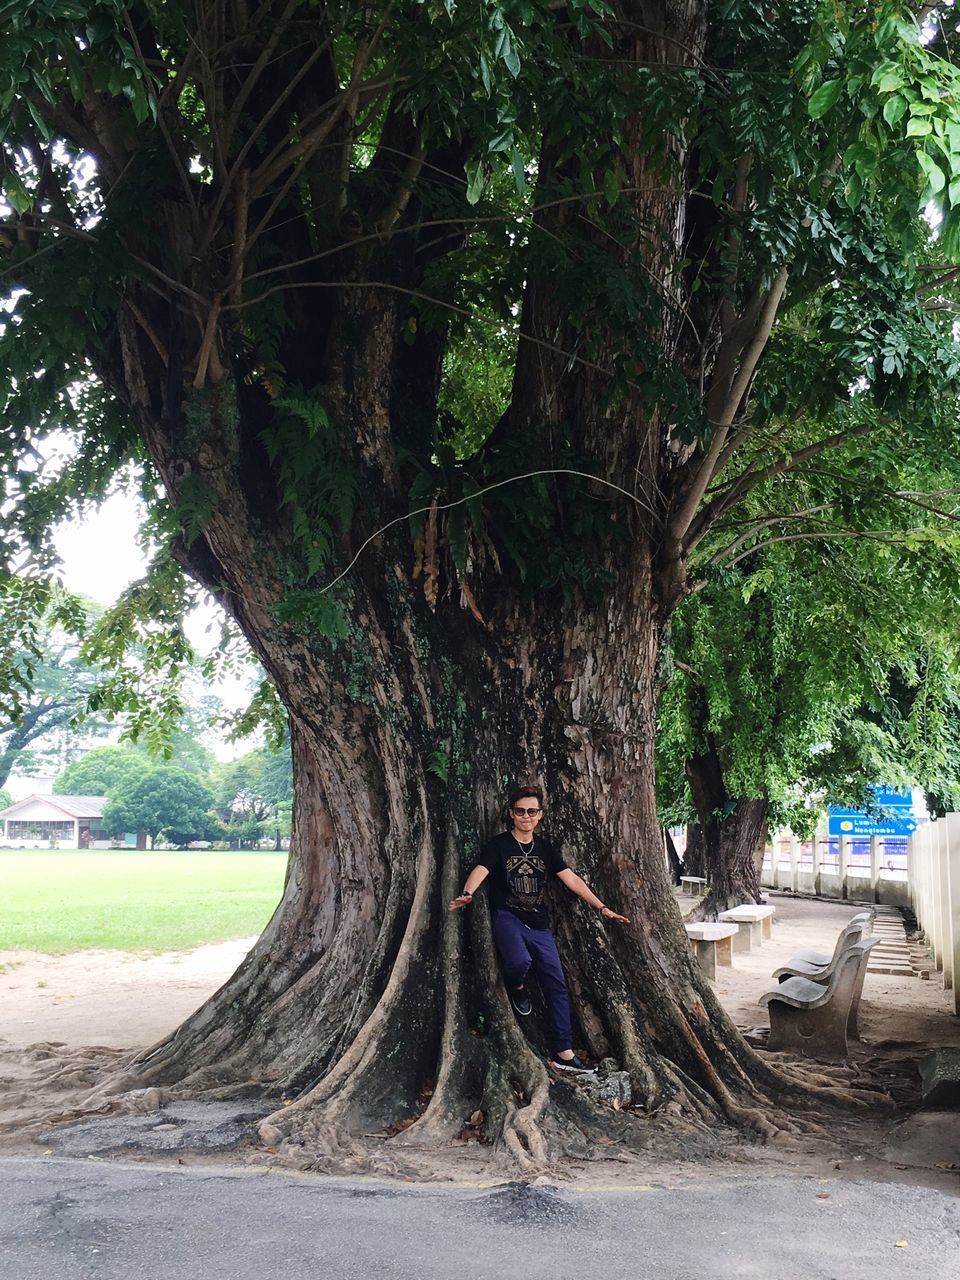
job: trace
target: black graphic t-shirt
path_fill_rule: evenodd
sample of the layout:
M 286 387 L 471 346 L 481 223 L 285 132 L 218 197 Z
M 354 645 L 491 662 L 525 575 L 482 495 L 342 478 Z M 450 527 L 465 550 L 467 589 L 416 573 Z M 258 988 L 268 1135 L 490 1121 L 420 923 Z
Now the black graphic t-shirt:
M 531 847 L 530 842 L 519 843 L 508 830 L 486 843 L 478 859 L 478 865 L 488 868 L 491 908 L 509 910 L 524 923 L 536 928 L 548 928 L 549 920 L 544 903 L 544 895 L 548 877 L 567 869 L 563 858 L 546 838 L 535 836 Z

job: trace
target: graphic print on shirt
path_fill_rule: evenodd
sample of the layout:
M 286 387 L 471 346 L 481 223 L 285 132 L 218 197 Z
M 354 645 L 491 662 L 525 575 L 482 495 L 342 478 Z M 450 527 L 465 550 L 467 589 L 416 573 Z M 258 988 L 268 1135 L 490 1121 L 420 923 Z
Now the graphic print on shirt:
M 546 878 L 546 864 L 538 855 L 531 853 L 507 857 L 505 862 L 508 887 L 506 906 L 512 909 L 527 911 L 533 911 L 541 906 Z

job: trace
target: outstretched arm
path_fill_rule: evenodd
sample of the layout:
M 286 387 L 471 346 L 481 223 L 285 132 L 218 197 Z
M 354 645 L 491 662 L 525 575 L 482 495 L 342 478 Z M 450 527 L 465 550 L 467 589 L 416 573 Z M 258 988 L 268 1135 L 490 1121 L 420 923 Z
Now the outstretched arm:
M 628 918 L 613 911 L 602 903 L 580 876 L 569 868 L 557 873 L 558 878 L 570 890 L 600 912 L 603 918 L 621 923 L 629 923 Z
M 489 874 L 488 868 L 480 865 L 475 865 L 467 877 L 462 893 L 451 901 L 448 909 L 452 911 L 468 905 L 472 902 L 474 894 Z

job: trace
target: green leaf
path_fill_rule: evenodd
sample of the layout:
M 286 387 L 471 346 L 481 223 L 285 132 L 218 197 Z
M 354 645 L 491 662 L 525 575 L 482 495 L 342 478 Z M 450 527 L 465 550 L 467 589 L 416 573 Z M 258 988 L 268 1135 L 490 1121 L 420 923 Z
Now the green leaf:
M 945 187 L 946 180 L 944 172 L 927 153 L 920 151 L 917 157 L 921 167 L 926 177 L 930 193 L 935 195 Z
M 449 757 L 446 751 L 442 750 L 436 750 L 428 754 L 426 762 L 426 770 L 439 778 L 442 782 L 446 783 L 448 779 L 450 763 Z
M 907 107 L 907 103 L 905 99 L 898 94 L 889 97 L 884 105 L 882 114 L 885 121 L 891 128 L 895 127 L 902 117 Z
M 889 93 L 900 89 L 903 85 L 903 78 L 899 70 L 890 72 L 886 72 L 880 79 L 876 86 L 879 93 Z
M 849 177 L 845 185 L 844 194 L 845 200 L 849 208 L 854 209 L 858 207 L 861 202 L 863 193 L 863 181 L 855 171 Z
M 843 87 L 843 80 L 835 79 L 823 83 L 811 96 L 808 103 L 808 114 L 813 119 L 820 119 L 835 106 L 841 95 Z
M 947 214 L 940 227 L 939 236 L 940 245 L 945 257 L 954 262 L 960 261 L 960 208 L 952 208 Z
M 922 137 L 931 134 L 932 128 L 930 121 L 922 118 L 912 117 L 908 123 L 906 131 L 906 137 Z
M 18 175 L 13 172 L 7 172 L 4 176 L 2 186 L 5 198 L 16 213 L 22 214 L 28 211 L 33 205 L 33 198 Z
M 526 185 L 526 178 L 523 158 L 517 147 L 514 147 L 512 153 L 512 167 L 517 193 L 521 196 L 525 195 Z
M 466 171 L 468 180 L 466 196 L 469 204 L 474 205 L 478 203 L 484 187 L 484 170 L 482 161 L 478 159 L 472 169 L 468 166 Z

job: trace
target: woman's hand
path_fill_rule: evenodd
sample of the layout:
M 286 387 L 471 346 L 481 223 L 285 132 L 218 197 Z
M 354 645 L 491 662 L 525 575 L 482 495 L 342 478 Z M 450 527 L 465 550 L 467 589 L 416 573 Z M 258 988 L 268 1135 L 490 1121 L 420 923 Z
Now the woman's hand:
M 601 906 L 600 911 L 601 917 L 607 920 L 624 924 L 629 924 L 629 918 L 615 912 L 607 906 Z
M 448 908 L 449 911 L 454 911 L 471 904 L 473 900 L 473 894 L 468 893 L 464 893 L 451 901 Z

